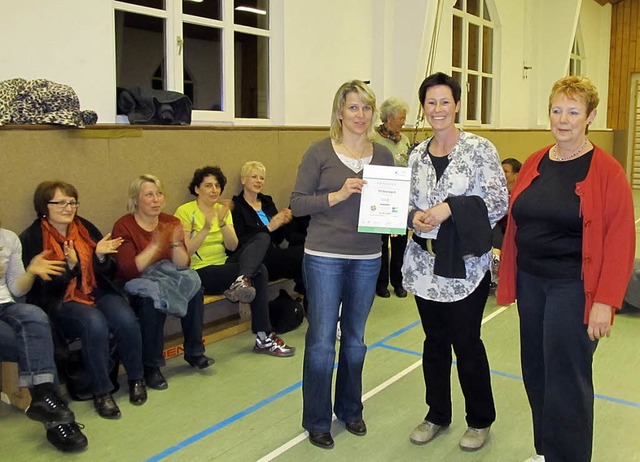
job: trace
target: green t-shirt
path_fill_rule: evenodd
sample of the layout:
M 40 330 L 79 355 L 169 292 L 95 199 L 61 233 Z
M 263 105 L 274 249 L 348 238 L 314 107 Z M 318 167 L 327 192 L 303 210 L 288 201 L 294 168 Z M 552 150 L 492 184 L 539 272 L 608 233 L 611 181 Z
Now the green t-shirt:
M 208 234 L 203 242 L 196 252 L 191 257 L 191 268 L 195 270 L 212 265 L 221 265 L 225 263 L 227 258 L 222 233 L 216 219 L 214 221 Z M 179 206 L 174 215 L 182 222 L 185 231 L 185 235 L 190 237 L 198 233 L 204 226 L 205 220 L 205 216 L 199 208 L 196 201 L 192 201 Z M 225 219 L 226 225 L 233 225 L 232 214 L 228 213 Z M 215 208 L 220 208 L 223 206 L 216 203 Z

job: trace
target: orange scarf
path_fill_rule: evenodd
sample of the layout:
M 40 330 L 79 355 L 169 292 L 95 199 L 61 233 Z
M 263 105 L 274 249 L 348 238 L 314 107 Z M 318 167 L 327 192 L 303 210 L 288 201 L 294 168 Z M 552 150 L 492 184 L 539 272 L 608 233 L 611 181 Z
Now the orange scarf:
M 90 305 L 94 304 L 95 300 L 92 294 L 96 286 L 96 281 L 93 266 L 93 257 L 95 246 L 96 246 L 86 228 L 77 217 L 68 225 L 67 232 L 67 236 L 62 236 L 49 222 L 46 218 L 41 219 L 41 226 L 43 234 L 43 250 L 51 250 L 49 260 L 66 260 L 63 249 L 64 242 L 72 239 L 74 248 L 78 256 L 80 268 L 80 287 L 78 287 L 78 277 L 74 277 L 68 284 L 64 297 L 64 302 L 70 301 L 74 301 Z

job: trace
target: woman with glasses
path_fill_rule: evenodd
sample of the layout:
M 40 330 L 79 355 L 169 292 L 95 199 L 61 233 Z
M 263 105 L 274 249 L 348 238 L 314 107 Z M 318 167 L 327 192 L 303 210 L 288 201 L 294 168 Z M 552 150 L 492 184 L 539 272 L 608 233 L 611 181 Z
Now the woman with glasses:
M 114 386 L 109 377 L 109 338 L 111 333 L 115 337 L 118 353 L 127 372 L 129 381 L 130 403 L 141 406 L 148 399 L 143 376 L 140 329 L 135 315 L 124 296 L 111 281 L 117 265 L 114 256 L 122 242 L 121 238 L 112 239 L 110 234 L 103 236 L 93 224 L 77 215 L 78 193 L 73 185 L 60 181 L 47 181 L 38 185 L 34 194 L 34 207 L 38 217 L 20 236 L 23 248 L 23 260 L 26 264 L 43 251 L 47 259 L 64 262 L 64 271 L 59 275 L 54 275 L 48 280 L 37 278 L 27 296 L 27 302 L 41 307 L 49 314 L 53 323 L 67 339 L 81 338 L 84 365 L 90 377 L 95 409 L 101 417 L 113 419 L 121 417 L 121 412 L 111 394 Z

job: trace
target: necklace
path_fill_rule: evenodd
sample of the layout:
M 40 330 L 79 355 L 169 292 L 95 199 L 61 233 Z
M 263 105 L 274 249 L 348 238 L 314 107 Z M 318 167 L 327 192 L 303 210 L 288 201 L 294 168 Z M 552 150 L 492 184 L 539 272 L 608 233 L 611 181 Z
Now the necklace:
M 564 157 L 559 157 L 557 153 L 558 151 L 558 147 L 557 143 L 552 147 L 551 152 L 552 155 L 554 160 L 559 161 L 566 161 L 571 159 L 577 156 L 584 149 L 588 142 L 588 138 L 585 138 L 583 145 L 576 151 L 572 154 L 568 156 Z
M 356 161 L 357 165 L 357 169 L 358 171 L 362 170 L 364 165 L 362 159 L 367 146 L 367 144 L 365 143 L 359 156 L 353 153 L 345 143 L 342 143 L 342 145 L 347 151 L 349 155 L 349 157 Z

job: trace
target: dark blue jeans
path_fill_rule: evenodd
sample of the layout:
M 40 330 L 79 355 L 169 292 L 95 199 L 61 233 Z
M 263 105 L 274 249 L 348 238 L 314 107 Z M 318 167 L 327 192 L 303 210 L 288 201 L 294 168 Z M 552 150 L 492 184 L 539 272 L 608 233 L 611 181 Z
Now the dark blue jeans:
M 57 376 L 53 353 L 54 351 L 50 326 L 48 316 L 38 307 L 34 305 L 21 303 L 6 303 L 0 305 L 0 361 L 17 361 L 19 372 L 19 386 L 28 388 L 44 383 L 52 383 L 56 381 Z
M 82 345 L 82 352 L 85 368 L 89 372 L 92 382 L 92 390 L 95 396 L 108 393 L 114 388 L 109 376 L 109 337 L 111 332 L 114 336 L 120 358 L 127 372 L 128 380 L 136 380 L 143 377 L 142 357 L 142 345 L 139 325 L 134 312 L 124 297 L 115 293 L 108 293 L 100 291 L 96 296 L 96 305 L 88 305 L 77 302 L 65 302 L 55 313 L 55 322 L 67 339 L 80 338 Z
M 425 335 L 423 350 L 423 372 L 426 389 L 426 402 L 429 408 L 426 419 L 438 425 L 450 425 L 452 418 L 451 385 L 452 347 L 456 355 L 458 377 L 465 400 L 466 419 L 468 426 L 476 428 L 486 428 L 494 422 L 496 415 L 490 379 L 490 370 L 485 348 L 481 338 L 481 321 L 489 290 L 490 275 L 488 271 L 480 284 L 472 293 L 462 300 L 445 303 L 428 300 L 415 296 Z
M 167 315 L 154 307 L 153 300 L 147 297 L 132 297 L 131 302 L 138 315 L 142 337 L 142 361 L 145 366 L 154 367 L 161 367 L 166 363 L 163 356 L 164 342 L 164 326 Z M 205 349 L 202 341 L 203 319 L 204 304 L 203 299 L 203 291 L 201 287 L 189 302 L 186 315 L 180 318 L 184 340 L 184 354 L 188 356 L 198 356 L 204 354 Z
M 592 454 L 594 392 L 592 373 L 592 362 L 598 341 L 590 341 L 584 319 L 585 298 L 583 281 L 576 279 L 547 279 L 519 271 L 517 278 L 518 310 L 520 319 L 521 357 L 523 379 L 533 416 L 534 441 L 536 452 L 545 456 L 547 462 L 571 461 L 576 462 L 589 462 Z
M 364 260 L 322 257 L 305 254 L 303 261 L 304 280 L 309 302 L 307 316 L 309 325 L 307 330 L 303 371 L 303 427 L 310 432 L 330 432 L 332 417 L 331 389 L 335 356 L 336 331 L 340 306 L 342 302 L 342 313 L 340 317 L 341 335 L 336 383 L 334 412 L 340 420 L 349 423 L 362 418 L 362 373 L 367 346 L 364 342 L 365 325 L 375 296 L 376 281 L 380 266 L 380 258 Z

